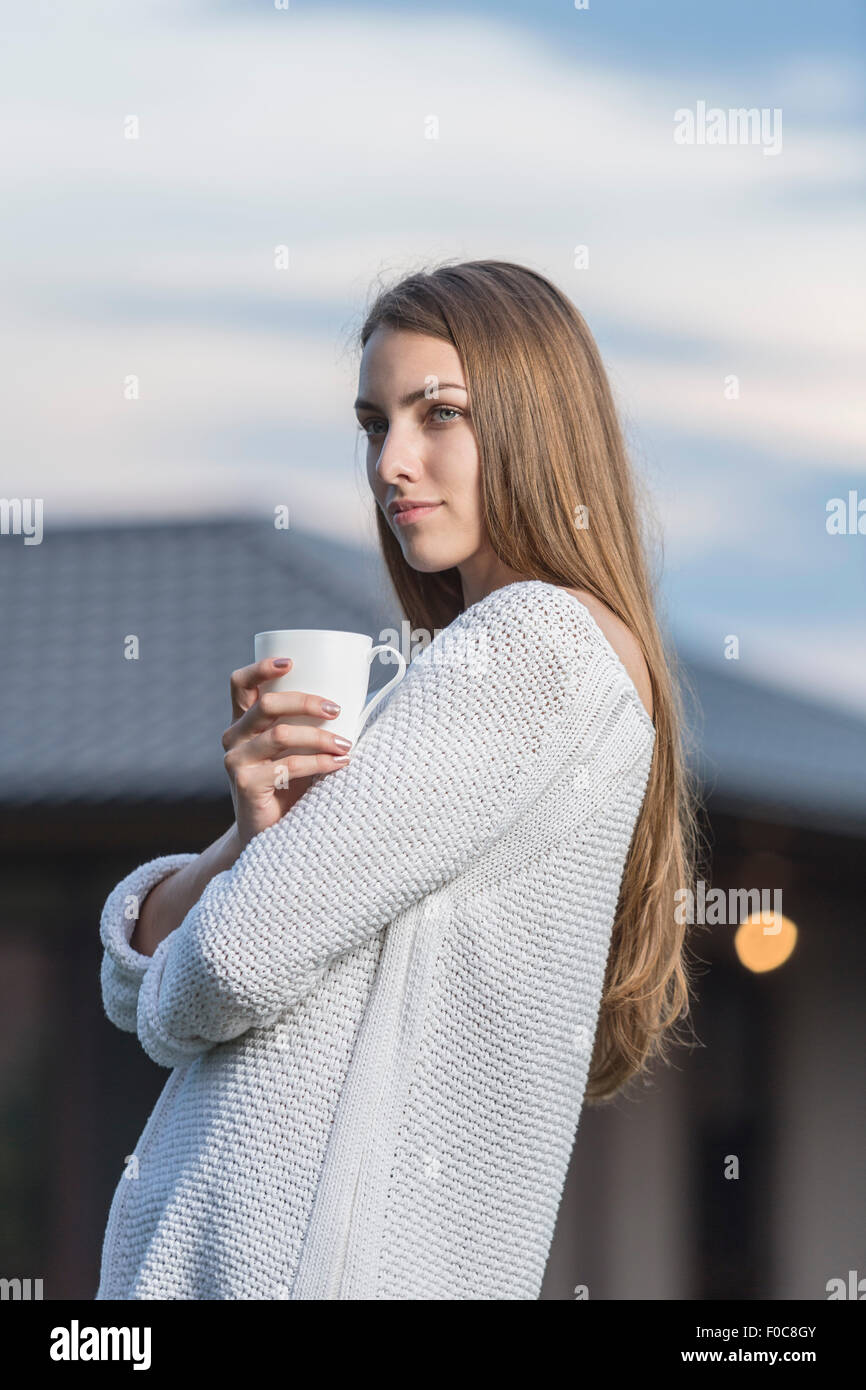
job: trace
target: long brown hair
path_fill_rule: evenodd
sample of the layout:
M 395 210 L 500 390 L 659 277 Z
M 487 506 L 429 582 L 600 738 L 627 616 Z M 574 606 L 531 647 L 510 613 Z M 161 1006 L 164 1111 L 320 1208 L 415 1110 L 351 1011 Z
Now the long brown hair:
M 692 883 L 698 844 L 697 797 L 686 770 L 681 696 L 674 677 L 675 655 L 665 650 L 658 626 L 640 521 L 651 514 L 644 502 L 638 512 L 638 485 L 629 461 L 607 377 L 595 341 L 576 307 L 544 276 L 517 264 L 485 260 L 420 270 L 379 291 L 359 332 L 362 348 L 378 325 L 434 336 L 454 345 L 464 369 L 479 452 L 483 513 L 492 548 L 505 565 L 522 575 L 592 592 L 629 627 L 641 646 L 651 676 L 656 740 L 646 793 L 627 857 L 614 924 L 596 1037 L 585 1096 L 589 1104 L 610 1100 L 656 1056 L 666 1059 L 666 1036 L 689 1011 L 690 978 L 685 958 L 685 925 L 675 921 L 676 890 Z M 447 626 L 465 607 L 458 569 L 426 574 L 410 568 L 378 505 L 375 514 L 385 563 L 409 624 L 430 631 Z M 578 505 L 587 508 L 588 525 L 575 526 Z

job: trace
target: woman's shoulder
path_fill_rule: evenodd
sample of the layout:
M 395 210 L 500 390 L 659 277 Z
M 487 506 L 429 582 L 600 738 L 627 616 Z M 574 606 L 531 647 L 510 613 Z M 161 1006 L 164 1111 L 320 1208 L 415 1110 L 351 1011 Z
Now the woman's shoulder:
M 494 590 L 465 610 L 452 625 L 454 638 L 458 637 L 458 629 L 479 627 L 481 638 L 486 638 L 491 627 L 510 634 L 518 627 L 523 629 L 528 640 L 537 640 L 540 622 L 555 610 L 558 616 L 556 625 L 561 628 L 564 609 L 550 602 L 551 591 L 566 597 L 570 605 L 575 598 L 592 620 L 630 679 L 644 710 L 651 722 L 653 718 L 652 687 L 648 667 L 637 639 L 626 624 L 591 592 L 537 579 L 516 580 Z M 464 639 L 468 634 L 460 630 L 459 636 Z
M 634 685 L 649 717 L 653 717 L 653 706 L 652 687 L 647 664 L 637 639 L 628 626 L 605 604 L 589 591 L 561 586 L 565 592 L 577 599 L 588 611 L 626 670 Z

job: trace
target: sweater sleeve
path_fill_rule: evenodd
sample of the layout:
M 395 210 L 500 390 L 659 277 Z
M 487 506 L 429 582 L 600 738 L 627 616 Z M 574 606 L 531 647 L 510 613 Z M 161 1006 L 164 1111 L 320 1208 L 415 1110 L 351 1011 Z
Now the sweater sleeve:
M 100 978 L 103 1006 L 108 1019 L 123 1031 L 137 1033 L 137 1006 L 140 985 L 151 963 L 151 958 L 134 950 L 129 943 L 145 896 L 159 881 L 198 857 L 194 854 L 177 854 L 157 858 L 140 866 L 119 882 L 109 895 L 102 910 L 100 925 L 100 936 L 103 946 Z
M 562 605 L 543 603 L 544 584 L 517 593 L 512 585 L 495 591 L 459 615 L 416 659 L 358 739 L 349 765 L 315 783 L 281 820 L 252 838 L 231 868 L 215 876 L 176 930 L 160 943 L 146 970 L 138 999 L 138 1034 L 144 1050 L 161 1066 L 183 1066 L 208 1048 L 274 1022 L 315 988 L 329 962 L 378 934 L 407 907 L 457 876 L 519 817 L 578 744 L 583 721 L 575 716 L 580 648 Z

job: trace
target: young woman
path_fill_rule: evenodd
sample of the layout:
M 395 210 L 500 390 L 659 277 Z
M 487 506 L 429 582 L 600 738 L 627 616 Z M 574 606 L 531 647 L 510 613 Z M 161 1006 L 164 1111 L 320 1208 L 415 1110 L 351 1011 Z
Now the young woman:
M 377 297 L 364 325 L 357 411 L 385 563 L 410 624 L 434 637 L 374 713 L 348 758 L 327 729 L 329 691 L 257 695 L 292 656 L 239 669 L 231 678 L 233 722 L 223 737 L 236 821 L 205 853 L 167 856 L 141 866 L 115 887 L 102 912 L 103 996 L 107 1015 L 172 1072 L 113 1198 L 97 1299 L 537 1299 L 582 1104 L 610 1099 L 658 1055 L 689 1004 L 682 926 L 674 923 L 675 890 L 691 880 L 695 820 L 681 752 L 678 698 L 654 615 L 634 488 L 604 369 L 589 330 L 571 303 L 545 278 L 517 265 L 483 260 L 412 275 Z M 324 727 L 290 726 L 285 717 L 317 714 Z

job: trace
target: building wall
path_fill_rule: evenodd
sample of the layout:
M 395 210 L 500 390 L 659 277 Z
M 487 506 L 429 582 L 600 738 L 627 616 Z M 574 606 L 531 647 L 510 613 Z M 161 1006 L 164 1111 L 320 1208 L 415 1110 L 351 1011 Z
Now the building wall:
M 717 815 L 713 822 L 716 856 L 713 880 L 721 886 L 785 883 L 785 909 L 801 927 L 797 950 L 787 965 L 767 976 L 752 976 L 734 959 L 731 928 L 715 928 L 693 938 L 701 961 L 693 1019 L 700 1046 L 680 1049 L 641 1086 L 606 1107 L 584 1107 L 542 1294 L 544 1300 L 573 1299 L 576 1285 L 586 1285 L 590 1299 L 824 1298 L 826 1279 L 854 1268 L 866 1276 L 863 1175 L 864 1053 L 863 969 L 866 947 L 859 877 L 859 846 L 843 839 Z M 77 809 L 5 816 L 0 899 L 0 1275 L 44 1279 L 46 1298 L 92 1298 L 97 1287 L 101 1245 L 111 1194 L 168 1074 L 145 1057 L 135 1037 L 118 1031 L 103 1015 L 99 987 L 99 914 L 107 893 L 125 872 L 158 853 L 201 849 L 224 831 L 228 804 L 206 806 Z M 734 1183 L 724 1178 L 724 1159 L 733 1152 L 741 1159 L 741 1177 Z
M 694 970 L 692 1026 L 699 1045 L 672 1053 L 673 1067 L 655 1072 L 651 1086 L 633 1100 L 583 1112 L 542 1294 L 543 1299 L 573 1298 L 575 1285 L 588 1284 L 590 1299 L 824 1299 L 827 1279 L 855 1269 L 866 1276 L 866 1191 L 864 1187 L 864 1035 L 863 982 L 866 977 L 866 929 L 860 891 L 861 846 L 855 840 L 717 812 L 712 820 L 713 884 L 721 888 L 780 887 L 785 911 L 799 926 L 797 947 L 787 963 L 771 973 L 753 974 L 741 965 L 734 950 L 735 923 L 705 927 L 691 936 L 690 953 L 701 960 Z M 727 1176 L 732 1156 L 739 1162 L 739 1177 Z
M 779 1083 L 777 1102 L 777 1145 L 774 1205 L 776 1236 L 775 1297 L 786 1299 L 825 1298 L 827 1281 L 857 1269 L 860 1279 L 866 1276 L 866 1004 L 863 993 L 866 976 L 866 914 L 855 881 L 862 876 L 862 858 L 846 854 L 847 872 L 840 863 L 812 880 L 813 891 L 803 905 L 803 916 L 812 928 L 800 938 L 800 969 L 793 972 L 777 1039 Z

